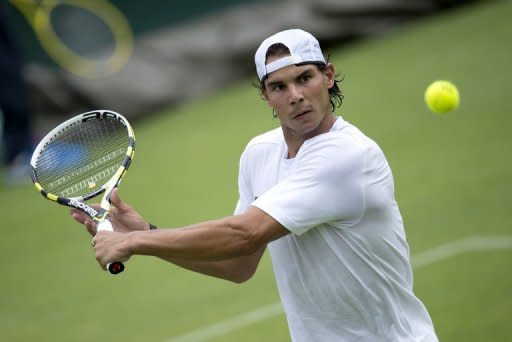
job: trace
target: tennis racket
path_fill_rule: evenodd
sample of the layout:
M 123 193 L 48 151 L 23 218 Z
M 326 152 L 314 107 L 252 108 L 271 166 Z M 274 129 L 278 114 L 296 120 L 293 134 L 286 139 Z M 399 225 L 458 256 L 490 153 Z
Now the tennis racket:
M 126 118 L 115 112 L 107 110 L 97 110 L 84 113 L 71 118 L 57 126 L 44 137 L 35 149 L 31 159 L 32 179 L 37 190 L 47 199 L 57 203 L 78 209 L 90 216 L 96 223 L 98 231 L 113 231 L 113 227 L 108 219 L 108 214 L 111 206 L 110 199 L 112 190 L 119 185 L 129 166 L 134 155 L 135 139 L 133 130 Z M 107 265 L 107 270 L 114 275 L 124 271 L 124 264 L 117 261 Z M 84 202 L 101 194 L 104 194 L 98 210 Z

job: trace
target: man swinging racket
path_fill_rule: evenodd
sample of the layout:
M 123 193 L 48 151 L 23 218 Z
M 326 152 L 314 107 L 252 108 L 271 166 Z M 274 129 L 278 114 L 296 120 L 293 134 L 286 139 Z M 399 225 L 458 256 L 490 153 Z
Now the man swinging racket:
M 262 96 L 280 121 L 280 127 L 253 138 L 246 147 L 240 159 L 239 178 L 239 200 L 234 215 L 175 229 L 155 229 L 132 208 L 120 200 L 117 190 L 113 192 L 111 218 L 115 232 L 99 232 L 93 239 L 97 260 L 102 268 L 112 261 L 125 261 L 135 255 L 149 255 L 161 258 L 190 270 L 239 283 L 251 279 L 265 250 L 268 246 L 280 295 L 286 315 L 292 340 L 297 342 L 326 341 L 438 341 L 433 325 L 425 307 L 413 292 L 413 278 L 408 246 L 400 212 L 394 197 L 393 177 L 387 161 L 379 146 L 355 127 L 333 112 L 343 98 L 336 79 L 334 66 L 325 59 L 316 38 L 303 30 L 292 29 L 277 33 L 264 40 L 256 51 L 255 62 Z M 96 233 L 93 221 L 81 212 L 72 210 L 73 218 L 86 226 L 92 235 Z

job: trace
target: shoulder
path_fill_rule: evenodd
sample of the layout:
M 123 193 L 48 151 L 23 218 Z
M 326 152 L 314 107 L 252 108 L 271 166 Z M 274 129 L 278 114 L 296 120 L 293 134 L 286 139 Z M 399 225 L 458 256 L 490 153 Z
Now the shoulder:
M 382 151 L 375 142 L 356 127 L 340 118 L 329 132 L 315 137 L 307 141 L 300 150 L 297 159 L 317 166 L 315 168 L 326 170 L 328 172 L 334 171 L 333 168 L 337 170 L 350 168 L 362 170 L 368 166 L 369 159 L 379 158 L 384 158 Z
M 255 156 L 270 153 L 268 152 L 280 150 L 281 147 L 284 141 L 283 134 L 280 127 L 259 135 L 251 139 L 246 146 L 243 152 L 242 156 L 248 157 L 248 155 Z
M 371 140 L 356 127 L 349 123 L 339 118 L 330 131 L 310 139 L 306 141 L 299 152 L 299 156 L 314 155 L 321 155 L 330 158 L 338 159 L 338 157 L 351 154 L 363 154 L 368 148 L 372 146 Z
M 281 144 L 283 140 L 283 136 L 282 129 L 279 127 L 272 130 L 266 132 L 255 137 L 251 139 L 247 145 L 246 149 L 249 148 L 256 146 L 267 145 L 279 145 Z

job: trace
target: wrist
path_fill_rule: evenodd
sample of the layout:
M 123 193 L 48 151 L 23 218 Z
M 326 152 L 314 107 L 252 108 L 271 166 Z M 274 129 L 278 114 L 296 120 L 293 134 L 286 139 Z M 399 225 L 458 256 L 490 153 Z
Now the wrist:
M 137 237 L 137 233 L 141 231 L 131 231 L 133 232 L 126 233 L 125 246 L 124 246 L 126 251 L 128 255 L 128 257 L 130 257 L 135 254 L 136 254 Z
M 152 248 L 153 242 L 152 241 L 154 234 L 148 234 L 148 231 L 143 231 L 137 230 L 139 231 L 134 231 L 127 233 L 126 247 L 128 251 L 130 256 L 135 255 L 151 255 Z

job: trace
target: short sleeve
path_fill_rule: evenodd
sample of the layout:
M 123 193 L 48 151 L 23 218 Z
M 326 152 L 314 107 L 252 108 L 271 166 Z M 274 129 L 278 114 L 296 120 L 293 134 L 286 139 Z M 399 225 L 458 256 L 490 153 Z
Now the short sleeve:
M 244 151 L 241 156 L 239 164 L 238 182 L 239 198 L 235 209 L 234 214 L 237 215 L 241 214 L 247 210 L 254 198 L 253 197 L 250 185 L 247 166 L 247 161 L 246 152 Z
M 292 232 L 299 235 L 320 224 L 337 221 L 349 226 L 358 222 L 364 213 L 365 201 L 364 195 L 365 181 L 364 169 L 365 163 L 364 146 L 358 144 L 356 140 L 331 134 L 326 134 L 305 142 L 296 158 L 295 163 L 291 172 L 287 177 L 263 194 L 251 204 L 267 213 Z

